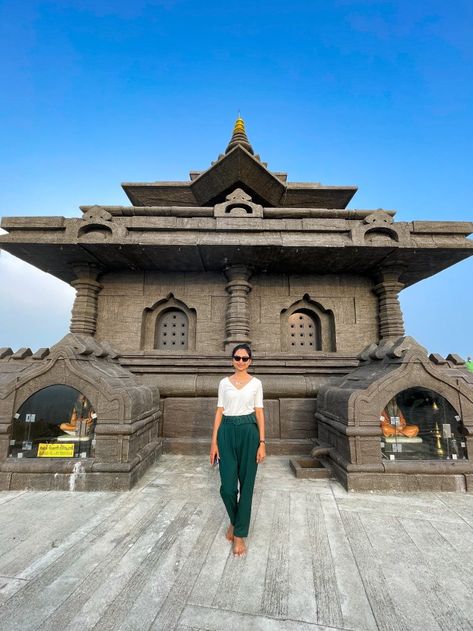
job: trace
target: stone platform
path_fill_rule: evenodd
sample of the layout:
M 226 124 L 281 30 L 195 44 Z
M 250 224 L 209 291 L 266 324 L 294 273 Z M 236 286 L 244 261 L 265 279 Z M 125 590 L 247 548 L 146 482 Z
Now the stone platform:
M 131 492 L 120 493 L 102 492 L 0 492 L 0 629 L 22 631 L 45 628 L 49 631 L 80 630 L 143 630 L 274 631 L 345 630 L 454 630 L 473 629 L 473 495 L 457 493 L 387 494 L 350 494 L 333 480 L 297 480 L 289 469 L 289 458 L 272 456 L 258 470 L 248 554 L 243 560 L 234 558 L 224 537 L 226 519 L 219 495 L 218 471 L 209 467 L 205 457 L 164 455 Z

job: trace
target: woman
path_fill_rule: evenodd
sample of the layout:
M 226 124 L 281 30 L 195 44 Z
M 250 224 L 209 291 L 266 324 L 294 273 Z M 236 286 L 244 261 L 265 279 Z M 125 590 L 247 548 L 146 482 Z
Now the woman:
M 253 491 L 257 467 L 265 458 L 265 437 L 262 384 L 260 380 L 247 373 L 252 360 L 251 348 L 246 344 L 239 344 L 233 349 L 232 358 L 234 374 L 221 380 L 219 384 L 217 409 L 214 422 L 210 453 L 210 462 L 212 466 L 219 460 L 221 481 L 220 493 L 231 521 L 226 536 L 233 544 L 233 555 L 242 556 L 247 551 L 244 539 L 248 536 Z M 237 501 L 237 488 L 239 482 L 239 497 Z

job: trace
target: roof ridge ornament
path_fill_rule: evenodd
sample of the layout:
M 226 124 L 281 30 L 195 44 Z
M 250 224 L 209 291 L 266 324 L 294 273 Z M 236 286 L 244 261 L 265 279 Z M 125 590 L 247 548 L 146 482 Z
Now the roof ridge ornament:
M 254 151 L 249 141 L 246 133 L 244 121 L 239 114 L 234 126 L 232 137 L 224 153 L 227 154 L 234 148 L 239 145 L 246 149 L 250 154 L 254 155 Z
M 252 201 L 252 197 L 245 192 L 242 188 L 236 188 L 234 191 L 226 196 L 226 200 L 231 201 L 239 200 L 242 201 Z

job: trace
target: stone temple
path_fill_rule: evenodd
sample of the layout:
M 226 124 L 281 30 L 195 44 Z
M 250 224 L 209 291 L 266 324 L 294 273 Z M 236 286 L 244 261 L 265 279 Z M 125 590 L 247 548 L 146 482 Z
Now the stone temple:
M 473 222 L 395 221 L 393 211 L 347 209 L 357 187 L 288 182 L 286 173 L 271 171 L 254 151 L 239 117 L 228 147 L 206 171 L 191 171 L 189 181 L 122 184 L 131 206 L 81 206 L 82 217 L 6 217 L 2 222 L 1 248 L 73 286 L 76 290 L 69 334 L 49 349 L 0 349 L 0 489 L 81 489 L 129 489 L 162 451 L 207 455 L 219 379 L 230 371 L 230 350 L 237 342 L 250 342 L 255 356 L 253 368 L 264 383 L 269 453 L 315 457 L 350 490 L 473 490 L 473 376 L 459 356 L 430 354 L 405 333 L 398 295 L 401 290 L 471 256 Z

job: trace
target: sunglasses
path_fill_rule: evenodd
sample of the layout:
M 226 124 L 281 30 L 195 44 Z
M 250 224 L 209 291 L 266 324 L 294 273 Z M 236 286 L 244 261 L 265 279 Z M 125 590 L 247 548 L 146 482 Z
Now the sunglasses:
M 246 363 L 247 362 L 251 359 L 250 358 L 249 356 L 242 356 L 234 355 L 233 358 L 233 360 L 238 362 L 241 361 Z

